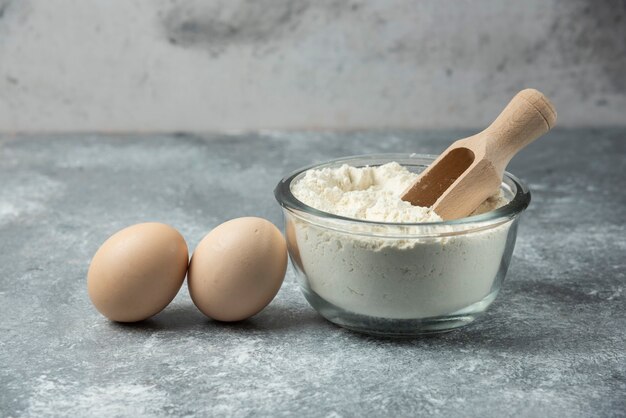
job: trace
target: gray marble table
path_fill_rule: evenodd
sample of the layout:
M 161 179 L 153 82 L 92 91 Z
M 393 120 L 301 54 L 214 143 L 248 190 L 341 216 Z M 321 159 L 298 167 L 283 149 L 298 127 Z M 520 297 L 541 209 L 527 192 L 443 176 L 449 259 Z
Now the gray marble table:
M 243 323 L 227 325 L 207 320 L 193 307 L 185 286 L 171 306 L 149 321 L 133 325 L 112 324 L 97 313 L 88 300 L 85 278 L 91 255 L 110 234 L 127 225 L 148 220 L 167 222 L 182 231 L 192 249 L 211 228 L 227 219 L 247 215 L 262 216 L 282 226 L 281 214 L 271 191 L 282 176 L 303 165 L 346 155 L 377 152 L 439 153 L 451 139 L 469 132 L 272 133 L 231 135 L 70 135 L 0 136 L 0 416 L 311 416 L 315 417 L 386 416 L 500 417 L 505 416 L 626 417 L 626 130 L 557 130 L 528 148 L 509 168 L 530 184 L 534 199 L 522 222 L 511 268 L 498 300 L 481 320 L 466 328 L 446 334 L 407 340 L 384 340 L 352 333 L 326 322 L 303 300 L 290 269 L 278 297 L 262 313 Z

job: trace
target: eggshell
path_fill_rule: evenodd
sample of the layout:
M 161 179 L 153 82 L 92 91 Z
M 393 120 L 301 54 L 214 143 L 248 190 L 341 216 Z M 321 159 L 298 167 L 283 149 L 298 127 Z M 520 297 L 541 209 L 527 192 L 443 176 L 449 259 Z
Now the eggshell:
M 191 297 L 196 306 L 208 317 L 222 321 L 239 321 L 254 315 L 268 305 L 278 292 L 285 276 L 287 264 L 287 247 L 281 232 L 271 223 L 264 219 L 253 217 L 245 217 L 231 220 L 220 225 L 203 238 L 193 253 L 188 272 L 188 286 Z
M 185 240 L 179 232 L 170 226 L 159 223 L 143 223 L 128 227 L 118 232 L 105 241 L 93 257 L 88 273 L 88 292 L 92 302 L 99 312 L 111 320 L 122 322 L 132 322 L 144 320 L 163 310 L 174 298 L 182 285 L 188 266 L 188 250 Z

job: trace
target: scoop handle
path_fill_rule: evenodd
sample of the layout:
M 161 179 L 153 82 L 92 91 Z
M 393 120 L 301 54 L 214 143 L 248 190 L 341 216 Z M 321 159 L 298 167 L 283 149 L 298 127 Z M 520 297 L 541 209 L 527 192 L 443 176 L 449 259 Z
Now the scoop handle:
M 556 124 L 557 114 L 555 108 L 544 94 L 534 89 L 526 89 L 518 92 L 491 125 L 479 134 L 485 141 L 492 161 L 499 169 L 504 170 L 509 161 L 516 153 L 542 135 L 548 132 Z

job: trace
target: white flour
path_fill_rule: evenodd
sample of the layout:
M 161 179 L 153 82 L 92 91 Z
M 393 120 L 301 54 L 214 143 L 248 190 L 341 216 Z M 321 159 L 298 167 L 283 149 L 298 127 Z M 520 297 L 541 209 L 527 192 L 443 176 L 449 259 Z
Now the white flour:
M 433 317 L 452 313 L 482 300 L 495 290 L 493 285 L 499 269 L 511 222 L 483 231 L 443 238 L 397 239 L 354 235 L 311 225 L 296 218 L 290 218 L 288 222 L 288 236 L 295 251 L 294 262 L 306 275 L 309 287 L 323 299 L 347 311 L 375 317 L 406 319 Z M 390 163 L 377 167 L 358 168 L 347 166 L 308 171 L 291 189 L 294 196 L 306 204 L 322 211 L 353 218 L 384 222 L 436 222 L 442 219 L 429 208 L 415 207 L 400 199 L 400 195 L 417 176 L 397 163 Z M 486 201 L 475 213 L 484 213 L 507 203 L 505 197 L 497 196 Z M 440 232 L 453 231 L 453 226 L 438 227 Z
M 352 218 L 383 222 L 417 223 L 443 221 L 432 209 L 412 205 L 400 199 L 402 193 L 418 176 L 396 162 L 392 162 L 381 166 L 357 168 L 345 164 L 338 168 L 326 168 L 318 170 L 309 170 L 302 179 L 292 186 L 292 192 L 299 200 L 312 207 L 325 212 Z M 485 201 L 473 214 L 485 213 L 507 203 L 503 197 L 498 196 Z

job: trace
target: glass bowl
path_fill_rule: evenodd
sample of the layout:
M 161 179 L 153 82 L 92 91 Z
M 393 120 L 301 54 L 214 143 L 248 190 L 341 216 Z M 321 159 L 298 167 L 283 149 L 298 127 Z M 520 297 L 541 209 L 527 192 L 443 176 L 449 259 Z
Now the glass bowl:
M 448 331 L 471 323 L 482 314 L 495 299 L 508 269 L 515 243 L 519 217 L 531 201 L 529 190 L 518 178 L 506 172 L 500 189 L 509 203 L 491 212 L 447 222 L 417 223 L 388 223 L 352 219 L 320 211 L 301 202 L 292 193 L 291 188 L 309 169 L 334 168 L 346 164 L 357 167 L 376 166 L 395 161 L 413 172 L 420 172 L 436 158 L 432 155 L 400 154 L 381 154 L 349 157 L 303 168 L 282 179 L 275 189 L 275 197 L 282 207 L 285 220 L 285 233 L 292 265 L 305 298 L 324 318 L 338 325 L 358 332 L 386 336 L 410 336 L 427 333 Z

